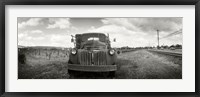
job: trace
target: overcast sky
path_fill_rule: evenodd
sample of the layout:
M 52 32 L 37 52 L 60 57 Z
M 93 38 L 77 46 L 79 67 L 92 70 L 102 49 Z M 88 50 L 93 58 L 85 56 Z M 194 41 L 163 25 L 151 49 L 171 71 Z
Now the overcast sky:
M 172 17 L 164 18 L 166 17 L 158 18 L 37 18 L 19 17 L 18 20 L 18 45 L 27 46 L 46 46 L 69 47 L 73 47 L 73 43 L 71 43 L 71 35 L 74 35 L 79 33 L 100 32 L 105 33 L 109 33 L 110 39 L 116 38 L 116 42 L 112 42 L 111 46 L 115 47 L 119 47 L 126 46 L 133 47 L 156 46 L 157 44 L 157 34 L 156 30 L 159 30 L 160 36 L 160 45 L 182 44 L 182 18 L 176 17 Z

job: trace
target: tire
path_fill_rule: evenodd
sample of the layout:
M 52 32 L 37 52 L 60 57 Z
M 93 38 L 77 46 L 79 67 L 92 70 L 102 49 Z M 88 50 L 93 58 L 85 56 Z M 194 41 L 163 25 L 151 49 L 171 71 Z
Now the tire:
M 120 51 L 117 51 L 117 54 L 120 54 Z
M 68 69 L 68 74 L 71 75 L 75 74 L 76 72 L 77 71 L 71 70 Z
M 68 73 L 71 79 L 75 79 L 74 78 L 76 79 L 82 77 L 80 75 L 83 73 L 81 71 L 69 70 L 68 68 Z
M 72 72 L 72 71 L 68 69 L 68 74 L 71 74 Z
M 114 78 L 115 76 L 115 71 L 110 71 L 109 73 L 109 77 Z
M 70 61 L 69 59 L 68 64 L 72 64 L 71 59 Z

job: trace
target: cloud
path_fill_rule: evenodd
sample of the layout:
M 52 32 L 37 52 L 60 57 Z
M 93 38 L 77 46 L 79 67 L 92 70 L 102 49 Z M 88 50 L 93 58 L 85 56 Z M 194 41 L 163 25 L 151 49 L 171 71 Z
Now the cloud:
M 44 32 L 40 30 L 34 30 L 29 33 L 36 34 L 40 34 Z
M 130 30 L 137 31 L 139 30 L 135 25 L 130 22 L 128 18 L 106 18 L 101 20 L 104 24 L 111 25 L 121 26 L 126 28 Z
M 30 46 L 37 46 L 46 38 L 41 36 L 42 37 L 37 37 L 27 36 L 25 33 L 25 35 L 21 37 L 19 35 L 18 38 L 18 43 L 19 45 Z M 22 35 L 22 34 L 21 33 L 21 35 Z
M 22 41 L 30 41 L 28 40 L 33 41 L 39 41 L 45 39 L 45 37 L 41 36 L 40 37 L 36 37 L 30 36 L 26 34 L 19 34 L 18 37 L 19 40 Z
M 101 18 L 93 20 L 92 22 L 87 24 L 91 20 L 84 21 L 87 26 L 83 25 L 80 25 L 79 22 L 84 22 L 80 19 L 73 21 L 73 18 L 45 18 L 40 19 L 32 18 L 23 19 L 22 23 L 18 23 L 19 28 L 23 28 L 27 26 L 36 26 L 38 27 L 30 28 L 32 27 L 28 27 L 25 29 L 19 29 L 18 37 L 19 41 L 19 43 L 32 45 L 55 46 L 69 47 L 73 47 L 74 44 L 69 40 L 71 40 L 71 36 L 69 35 L 73 35 L 79 33 L 79 34 L 87 32 L 96 32 L 105 33 L 105 34 L 109 33 L 112 47 L 116 47 L 129 46 L 134 47 L 147 46 L 151 45 L 152 46 L 156 46 L 157 44 L 157 37 L 156 30 L 159 29 L 160 33 L 160 38 L 167 36 L 171 37 L 163 38 L 165 39 L 160 39 L 160 44 L 172 44 L 181 43 L 182 39 L 181 34 L 176 34 L 175 36 L 171 36 L 175 34 L 170 34 L 174 32 L 175 32 L 181 29 L 182 29 L 182 18 L 160 18 L 154 17 L 156 18 L 151 18 L 147 17 L 149 18 L 105 18 L 101 19 Z M 113 38 L 116 38 L 117 42 L 112 42 Z M 41 25 L 39 24 L 43 24 L 46 26 L 38 26 L 36 25 Z
M 20 39 L 27 36 L 27 34 L 25 33 L 21 33 L 19 34 L 18 35 L 19 40 Z
M 37 45 L 37 42 L 40 42 L 46 39 L 47 38 L 43 35 L 39 35 L 33 36 L 36 34 L 40 34 L 43 32 L 40 30 L 34 30 L 30 31 L 26 31 L 19 33 L 18 34 L 18 44 L 21 45 L 29 46 L 33 46 Z
M 69 28 L 70 28 L 71 22 L 70 24 L 69 18 L 49 18 L 49 23 L 51 24 L 48 24 L 47 29 L 58 28 L 62 29 Z
M 161 31 L 167 32 L 170 33 L 181 29 L 182 27 L 182 18 L 176 17 L 178 18 L 172 17 L 162 17 L 160 18 L 156 17 L 154 18 L 108 18 L 102 19 L 102 22 L 105 24 L 109 24 L 123 26 L 128 29 L 130 30 L 142 32 L 151 34 L 155 32 L 156 32 L 157 29 Z
M 42 18 L 30 18 L 30 19 L 24 22 L 18 23 L 18 28 L 23 28 L 27 26 L 36 26 L 43 23 L 41 23 Z
M 50 35 L 50 40 L 53 42 L 65 41 L 66 39 L 66 37 L 62 35 L 52 34 L 54 35 Z
M 98 32 L 108 34 L 106 33 L 113 34 L 118 34 L 127 35 L 131 35 L 135 34 L 135 32 L 128 29 L 122 26 L 114 25 L 106 25 L 102 26 L 98 28 L 96 28 L 92 26 L 87 32 Z
M 28 40 L 33 39 L 35 40 L 40 39 L 40 40 L 43 38 L 41 38 L 43 35 L 43 31 L 39 30 L 32 30 L 30 31 L 28 30 L 20 33 L 18 33 L 18 37 L 19 39 L 23 39 L 27 40 L 28 38 Z M 40 37 L 40 38 L 39 39 L 39 37 Z
M 20 41 L 19 40 L 18 45 L 27 46 L 38 46 L 33 43 L 34 42 L 27 41 Z
M 134 46 L 134 47 L 154 45 L 155 47 L 157 42 L 156 30 L 159 29 L 160 31 L 160 36 L 164 36 L 169 35 L 169 34 L 179 30 L 182 29 L 182 18 L 168 18 L 162 17 L 164 18 L 107 18 L 101 19 L 101 23 L 102 21 L 103 25 L 97 28 L 93 27 L 92 27 L 87 31 L 90 32 L 96 32 L 109 33 L 110 35 L 111 41 L 113 37 L 114 38 L 117 38 L 117 42 L 116 43 L 112 43 L 112 46 L 120 47 L 121 46 Z M 178 37 L 176 38 L 180 40 L 181 37 Z M 175 43 L 173 40 L 171 43 Z M 167 38 L 166 41 L 168 40 Z
M 71 36 L 67 35 L 69 36 L 66 35 L 54 34 L 46 36 L 50 39 L 50 44 L 48 45 L 53 46 L 69 47 L 73 47 L 73 43 L 71 43 Z
M 142 32 L 137 32 L 126 28 L 126 27 L 113 24 L 108 24 L 110 25 L 104 25 L 100 27 L 96 28 L 92 26 L 88 31 L 85 32 L 98 32 L 107 34 L 108 33 L 110 38 L 112 47 L 116 47 L 129 46 L 133 47 L 134 45 L 134 47 L 143 45 L 144 44 L 145 36 L 148 35 Z M 115 37 L 117 41 L 115 42 L 113 42 L 113 40 Z
M 142 18 L 144 19 L 140 18 L 136 18 L 138 19 L 130 19 L 130 22 L 135 23 L 135 25 L 141 29 L 141 31 L 148 32 L 156 32 L 154 31 L 158 30 L 166 32 L 171 33 L 175 31 L 180 30 L 182 27 L 182 18 Z

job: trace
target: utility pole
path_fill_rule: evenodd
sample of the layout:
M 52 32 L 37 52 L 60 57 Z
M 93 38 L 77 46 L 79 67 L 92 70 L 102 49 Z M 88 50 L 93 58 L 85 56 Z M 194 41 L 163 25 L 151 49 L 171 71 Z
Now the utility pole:
M 157 30 L 157 34 L 158 46 L 159 48 L 159 30 Z

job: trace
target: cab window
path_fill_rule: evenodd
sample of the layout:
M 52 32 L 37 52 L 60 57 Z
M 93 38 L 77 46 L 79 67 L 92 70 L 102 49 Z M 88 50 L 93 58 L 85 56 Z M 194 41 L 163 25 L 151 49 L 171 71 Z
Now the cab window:
M 99 40 L 99 38 L 97 37 L 91 37 L 86 40 Z

